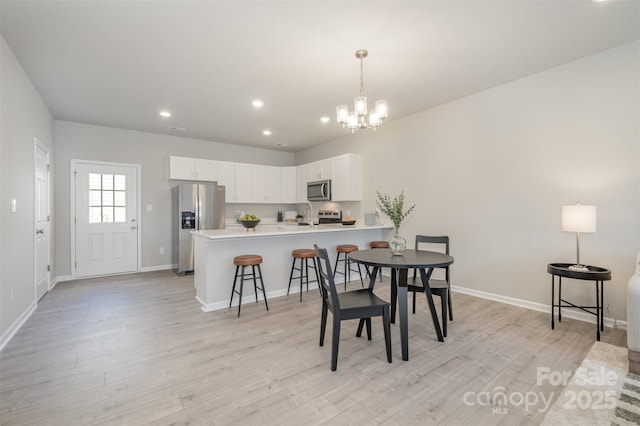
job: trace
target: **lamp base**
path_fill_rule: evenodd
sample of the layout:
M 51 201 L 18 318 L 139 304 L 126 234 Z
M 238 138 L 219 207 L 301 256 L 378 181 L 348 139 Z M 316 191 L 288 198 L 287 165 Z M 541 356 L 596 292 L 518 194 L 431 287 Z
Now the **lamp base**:
M 589 270 L 587 266 L 579 264 L 575 264 L 577 265 L 572 265 L 567 268 L 570 270 L 581 271 L 588 272 Z

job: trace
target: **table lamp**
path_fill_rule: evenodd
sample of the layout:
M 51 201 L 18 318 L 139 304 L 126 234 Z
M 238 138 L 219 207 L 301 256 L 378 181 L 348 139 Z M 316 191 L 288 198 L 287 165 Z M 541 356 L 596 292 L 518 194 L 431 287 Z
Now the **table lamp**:
M 588 269 L 580 263 L 580 233 L 585 232 L 592 233 L 596 232 L 596 206 L 592 205 L 582 205 L 578 202 L 574 205 L 562 206 L 562 230 L 568 232 L 576 232 L 577 261 L 576 265 L 570 266 L 569 269 L 584 270 Z

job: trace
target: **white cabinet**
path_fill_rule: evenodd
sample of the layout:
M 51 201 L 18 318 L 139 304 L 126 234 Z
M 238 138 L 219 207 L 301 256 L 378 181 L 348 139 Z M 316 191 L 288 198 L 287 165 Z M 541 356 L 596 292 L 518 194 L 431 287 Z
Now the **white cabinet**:
M 311 181 L 330 179 L 332 179 L 334 174 L 333 167 L 333 163 L 332 158 L 327 159 L 311 163 L 310 162 L 311 170 Z
M 332 201 L 361 201 L 361 169 L 360 156 L 357 154 L 346 154 L 335 157 L 333 157 L 323 160 L 298 166 L 296 170 L 297 175 L 296 194 L 298 203 L 307 201 L 307 182 L 327 179 L 331 179 L 332 183 Z
M 227 203 L 251 203 L 251 164 L 227 162 L 220 161 L 218 164 L 218 184 L 225 186 L 225 198 Z
M 355 154 L 345 154 L 340 156 L 332 158 L 333 168 L 332 191 L 332 201 L 360 201 L 362 197 L 361 194 L 361 167 L 360 156 Z
M 169 161 L 169 179 L 206 181 L 217 181 L 218 177 L 218 162 L 214 160 L 202 159 L 186 157 L 170 156 Z
M 281 175 L 279 167 L 252 164 L 250 167 L 251 169 L 251 200 L 255 203 L 281 203 Z
M 307 182 L 315 180 L 312 178 L 311 163 L 302 165 L 296 167 L 296 202 L 302 203 L 307 201 Z
M 289 204 L 296 203 L 297 199 L 297 172 L 296 167 L 280 167 L 280 192 L 281 203 Z M 306 190 L 306 184 L 305 186 L 305 192 Z
M 332 179 L 332 201 L 361 201 L 361 169 L 360 156 L 356 154 L 345 154 L 323 160 L 294 167 L 281 167 L 221 161 L 175 156 L 169 157 L 169 179 L 205 181 L 215 181 L 226 187 L 226 203 L 260 203 L 285 204 L 307 202 L 307 183 L 312 181 Z

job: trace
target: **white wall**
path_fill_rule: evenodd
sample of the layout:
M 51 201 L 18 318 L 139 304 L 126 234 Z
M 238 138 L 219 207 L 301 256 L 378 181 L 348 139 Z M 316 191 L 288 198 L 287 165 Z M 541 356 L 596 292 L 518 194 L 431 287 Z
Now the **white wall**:
M 363 173 L 363 212 L 375 210 L 375 190 L 395 194 L 405 191 L 407 201 L 416 204 L 416 210 L 401 228 L 401 234 L 412 242 L 416 234 L 449 234 L 452 239 L 452 253 L 455 258 L 451 284 L 538 303 L 550 304 L 550 277 L 546 272 L 546 263 L 575 260 L 575 235 L 561 232 L 561 206 L 579 201 L 598 206 L 597 234 L 582 234 L 581 262 L 608 267 L 614 279 L 606 284 L 605 303 L 610 309 L 605 315 L 626 318 L 626 284 L 634 269 L 635 252 L 640 248 L 640 135 L 639 42 L 634 42 L 404 118 L 385 123 L 377 132 L 363 131 L 296 154 L 296 165 L 347 152 L 361 153 Z M 594 302 L 593 285 L 565 285 L 562 293 L 578 302 Z M 388 100 L 393 115 L 393 99 Z
M 171 187 L 178 183 L 168 180 L 168 157 L 172 155 L 282 166 L 293 165 L 294 157 L 291 153 L 168 136 L 64 121 L 55 121 L 55 136 L 56 144 L 55 161 L 57 172 L 55 191 L 56 201 L 56 265 L 59 277 L 71 276 L 70 240 L 70 159 L 76 159 L 140 164 L 142 169 L 141 184 L 142 216 L 139 221 L 142 229 L 142 267 L 146 269 L 171 266 L 172 229 L 171 214 Z M 165 247 L 165 254 L 159 254 L 159 247 Z M 148 204 L 152 204 L 152 212 L 145 210 Z M 273 218 L 279 206 L 273 206 Z M 246 204 L 237 208 L 246 210 Z
M 1 38 L 0 51 L 0 252 L 0 347 L 6 342 L 7 334 L 11 332 L 20 316 L 33 307 L 35 302 L 34 279 L 34 137 L 38 138 L 49 150 L 53 156 L 53 117 L 3 38 Z M 10 213 L 10 199 L 17 199 L 17 210 L 15 214 Z M 11 288 L 15 288 L 15 297 L 11 300 Z M 55 236 L 49 234 L 50 242 Z M 54 175 L 52 170 L 51 175 L 52 181 Z

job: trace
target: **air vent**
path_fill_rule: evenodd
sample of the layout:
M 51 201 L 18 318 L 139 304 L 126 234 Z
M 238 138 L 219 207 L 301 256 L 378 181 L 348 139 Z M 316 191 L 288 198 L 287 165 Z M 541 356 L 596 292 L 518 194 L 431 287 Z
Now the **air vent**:
M 186 131 L 186 128 L 180 127 L 169 125 L 168 128 L 169 130 Z

